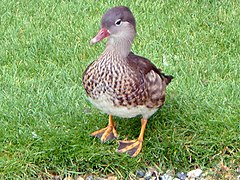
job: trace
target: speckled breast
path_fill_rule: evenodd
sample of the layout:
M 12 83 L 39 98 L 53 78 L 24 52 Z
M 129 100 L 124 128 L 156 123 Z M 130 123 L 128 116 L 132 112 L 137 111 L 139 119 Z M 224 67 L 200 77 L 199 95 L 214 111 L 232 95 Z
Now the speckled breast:
M 143 105 L 145 101 L 144 83 L 144 79 L 140 78 L 137 78 L 134 72 L 124 62 L 120 62 L 115 58 L 102 57 L 101 59 L 94 62 L 90 65 L 84 73 L 83 78 L 83 84 L 85 88 L 87 94 L 90 99 L 97 100 L 103 97 L 108 99 L 109 103 L 113 103 L 114 106 L 134 107 L 138 105 Z

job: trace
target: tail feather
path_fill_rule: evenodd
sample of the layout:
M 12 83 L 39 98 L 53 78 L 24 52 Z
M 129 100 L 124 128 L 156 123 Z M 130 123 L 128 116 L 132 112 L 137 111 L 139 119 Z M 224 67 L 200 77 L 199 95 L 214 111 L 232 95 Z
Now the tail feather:
M 162 78 L 163 78 L 167 85 L 171 82 L 174 77 L 170 75 L 165 75 L 160 68 L 159 70 L 158 68 L 159 74 Z
M 163 74 L 164 78 L 164 82 L 165 81 L 167 85 L 171 82 L 174 77 L 170 75 L 167 75 Z

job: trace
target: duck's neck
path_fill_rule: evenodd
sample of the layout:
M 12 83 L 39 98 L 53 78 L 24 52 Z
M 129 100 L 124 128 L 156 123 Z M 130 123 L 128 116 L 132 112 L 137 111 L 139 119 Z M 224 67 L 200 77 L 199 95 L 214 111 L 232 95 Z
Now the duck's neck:
M 105 51 L 111 51 L 115 53 L 124 58 L 126 58 L 130 52 L 131 50 L 131 48 L 134 37 L 126 37 L 122 38 L 111 36 L 113 37 L 109 37 L 106 47 Z

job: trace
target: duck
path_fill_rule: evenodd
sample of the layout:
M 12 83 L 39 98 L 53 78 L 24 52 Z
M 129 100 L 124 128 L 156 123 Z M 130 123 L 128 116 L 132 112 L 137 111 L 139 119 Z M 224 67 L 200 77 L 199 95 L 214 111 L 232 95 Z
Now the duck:
M 90 135 L 100 139 L 102 143 L 118 138 L 118 134 L 116 128 L 116 124 L 113 119 L 113 116 L 117 116 L 123 118 L 132 118 L 136 116 L 141 116 L 141 126 L 140 133 L 137 139 L 131 140 L 122 140 L 118 141 L 119 145 L 117 151 L 121 153 L 127 153 L 132 157 L 136 157 L 142 149 L 144 134 L 148 120 L 156 111 L 162 107 L 165 101 L 166 92 L 166 88 L 173 78 L 174 76 L 166 75 L 149 60 L 141 56 L 134 54 L 131 50 L 132 44 L 136 34 L 136 21 L 133 14 L 129 8 L 125 6 L 116 6 L 107 10 L 102 17 L 101 22 L 101 28 L 95 37 L 91 40 L 91 44 L 94 44 L 106 38 L 107 40 L 105 49 L 101 55 L 87 67 L 83 74 L 82 81 L 86 94 L 88 100 L 98 109 L 108 115 L 108 124 L 105 128 L 95 131 Z M 131 128 L 137 129 L 134 127 L 128 127 Z

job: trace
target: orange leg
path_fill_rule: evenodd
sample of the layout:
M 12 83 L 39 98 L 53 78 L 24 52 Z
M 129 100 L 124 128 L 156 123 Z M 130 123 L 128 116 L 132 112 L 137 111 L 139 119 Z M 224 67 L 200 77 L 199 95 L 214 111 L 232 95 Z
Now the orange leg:
M 133 157 L 137 156 L 140 152 L 142 148 L 142 144 L 145 130 L 147 122 L 147 119 L 142 119 L 141 122 L 141 129 L 139 137 L 135 140 L 119 141 L 118 153 L 119 152 L 128 152 L 128 154 L 132 157 Z
M 94 136 L 100 138 L 101 142 L 103 143 L 107 141 L 112 139 L 116 139 L 118 136 L 115 126 L 114 121 L 112 119 L 112 115 L 109 115 L 109 123 L 107 127 L 100 130 L 96 131 L 91 134 L 91 136 Z

